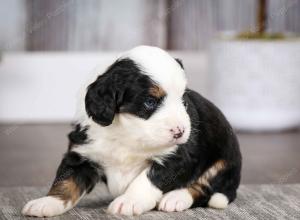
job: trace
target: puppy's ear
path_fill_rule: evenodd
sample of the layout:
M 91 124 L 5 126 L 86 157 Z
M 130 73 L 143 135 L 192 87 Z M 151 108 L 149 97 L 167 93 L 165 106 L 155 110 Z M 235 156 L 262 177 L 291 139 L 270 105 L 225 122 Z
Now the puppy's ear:
M 88 116 L 92 118 L 95 122 L 103 126 L 107 126 L 111 124 L 113 120 L 118 107 L 118 103 L 120 103 L 120 95 L 117 89 L 114 84 L 114 79 L 115 75 L 108 72 L 98 77 L 96 81 L 89 85 L 87 89 L 87 93 L 85 99 L 85 105 Z
M 181 59 L 177 58 L 175 58 L 175 59 L 179 65 L 180 65 L 183 70 L 184 68 L 183 63 Z

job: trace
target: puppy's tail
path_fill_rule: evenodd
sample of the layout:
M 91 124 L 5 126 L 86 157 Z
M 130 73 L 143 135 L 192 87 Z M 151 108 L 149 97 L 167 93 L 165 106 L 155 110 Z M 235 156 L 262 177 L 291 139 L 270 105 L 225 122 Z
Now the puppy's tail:
M 221 193 L 214 193 L 210 198 L 208 202 L 208 206 L 212 208 L 220 209 L 224 209 L 228 206 L 229 202 L 229 201 L 226 195 L 225 195 Z

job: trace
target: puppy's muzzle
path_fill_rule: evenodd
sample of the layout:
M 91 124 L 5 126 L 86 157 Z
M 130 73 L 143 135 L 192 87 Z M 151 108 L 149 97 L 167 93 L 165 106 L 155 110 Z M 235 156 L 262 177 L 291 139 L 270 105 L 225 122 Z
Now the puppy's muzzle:
M 185 131 L 185 129 L 184 128 L 180 128 L 178 125 L 176 129 L 170 129 L 170 131 L 172 134 L 174 139 L 178 139 L 182 137 Z

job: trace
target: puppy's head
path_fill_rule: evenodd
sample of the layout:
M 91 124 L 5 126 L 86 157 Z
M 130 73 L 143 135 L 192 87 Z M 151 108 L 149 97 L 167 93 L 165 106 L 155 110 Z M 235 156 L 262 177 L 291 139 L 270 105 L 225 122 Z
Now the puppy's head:
M 184 71 L 181 63 L 159 48 L 145 46 L 141 46 L 133 49 L 124 54 L 90 85 L 88 87 L 85 99 L 85 105 L 87 114 L 97 123 L 102 126 L 116 126 L 123 129 L 125 134 L 137 140 L 145 147 L 165 147 L 185 143 L 190 135 L 190 119 L 186 111 L 183 99 L 183 95 L 186 87 L 186 80 Z

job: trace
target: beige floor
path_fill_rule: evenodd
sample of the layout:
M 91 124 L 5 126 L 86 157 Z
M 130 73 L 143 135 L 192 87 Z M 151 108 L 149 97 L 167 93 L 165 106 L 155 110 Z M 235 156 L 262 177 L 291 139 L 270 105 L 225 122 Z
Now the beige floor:
M 63 154 L 67 148 L 67 140 L 66 136 L 70 129 L 69 125 L 63 124 L 24 125 L 0 125 L 0 186 L 39 186 L 50 185 L 55 174 L 55 171 Z M 270 183 L 279 184 L 300 182 L 300 130 L 291 132 L 272 134 L 238 134 L 244 161 L 243 164 L 242 183 Z

